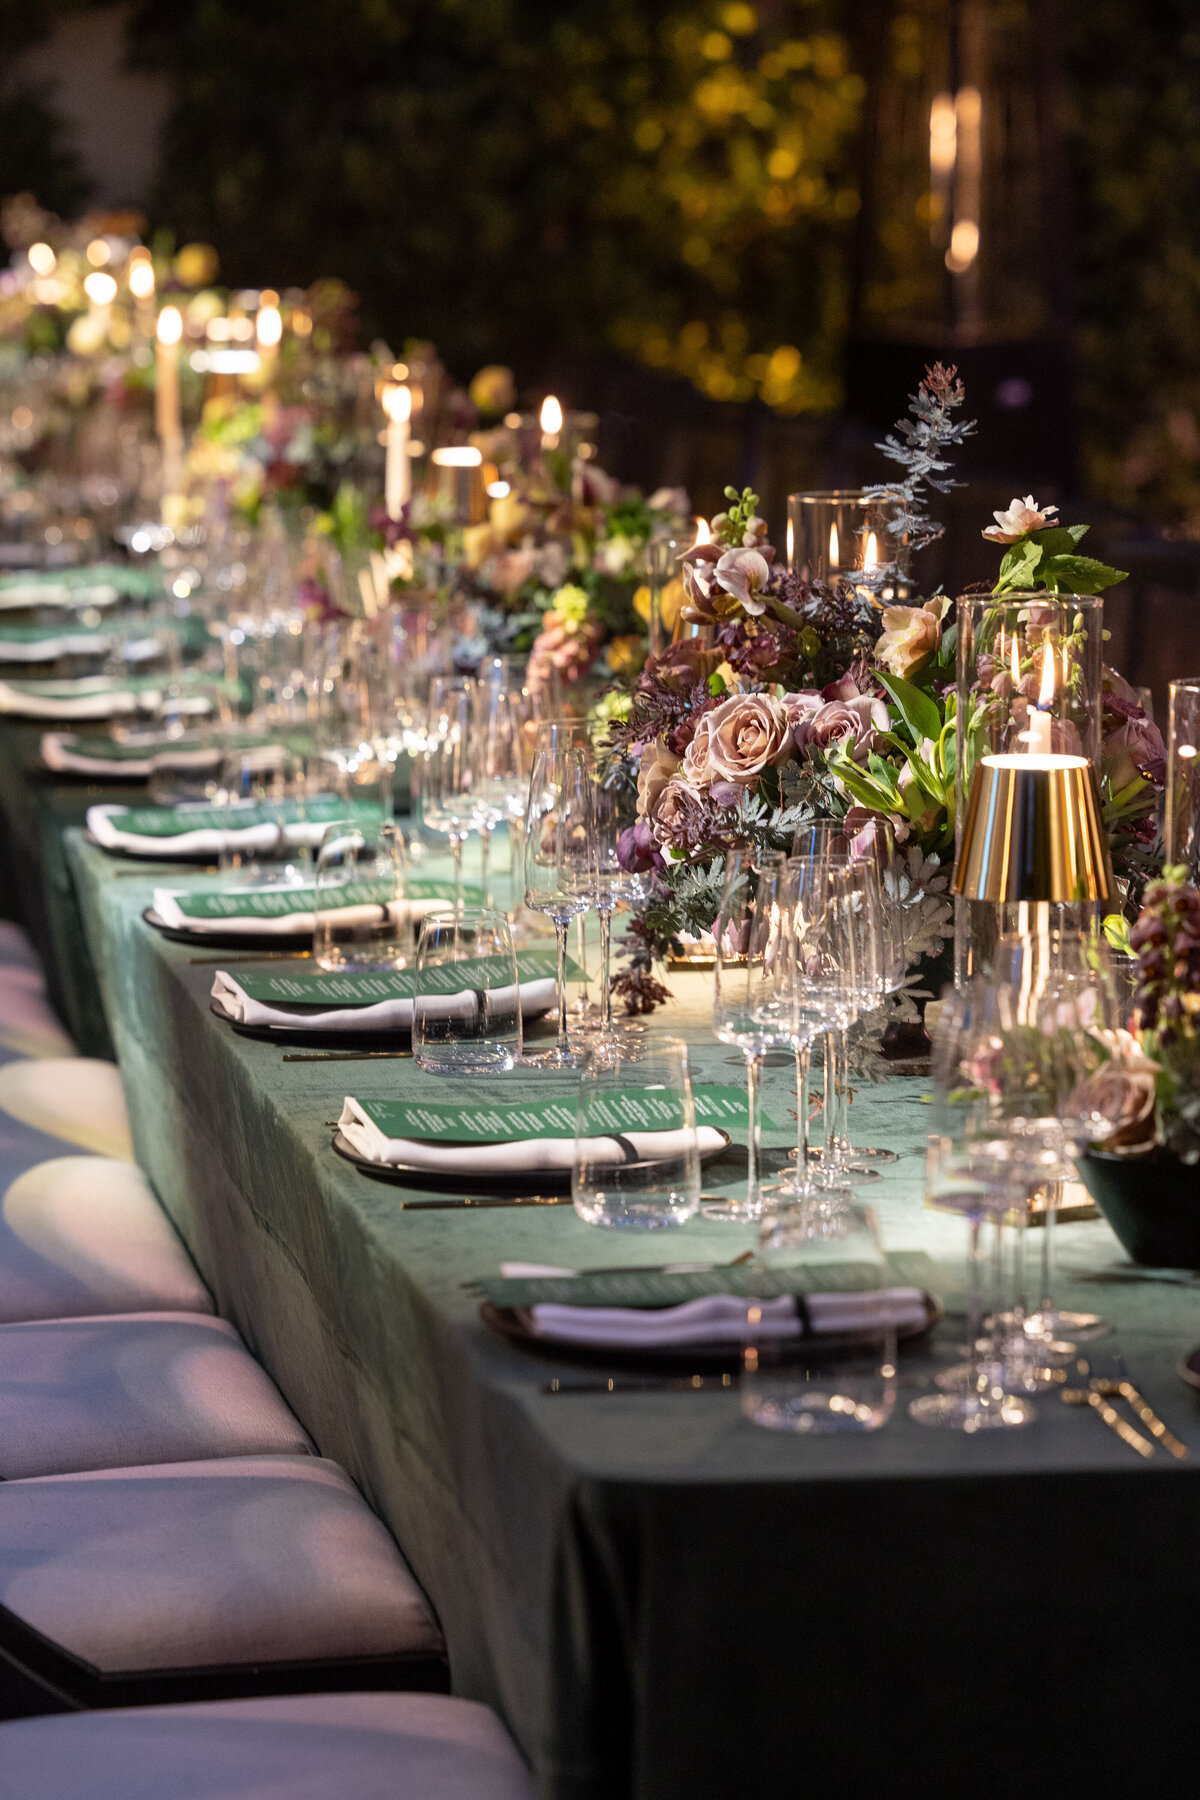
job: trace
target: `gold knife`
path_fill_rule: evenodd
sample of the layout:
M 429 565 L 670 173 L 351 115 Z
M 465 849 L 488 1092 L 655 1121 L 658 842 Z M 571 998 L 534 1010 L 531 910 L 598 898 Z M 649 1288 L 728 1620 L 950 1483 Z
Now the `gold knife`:
M 1086 1389 L 1062 1389 L 1061 1396 L 1063 1402 L 1070 1405 L 1089 1405 L 1097 1412 L 1104 1422 L 1131 1448 L 1146 1459 L 1154 1455 L 1154 1445 L 1128 1424 L 1106 1400 L 1092 1388 Z
M 313 955 L 310 950 L 266 950 L 256 953 L 192 956 L 187 959 L 189 965 L 206 965 L 253 964 L 267 961 L 309 959 Z
M 338 1062 L 346 1060 L 361 1060 L 407 1058 L 413 1057 L 413 1050 L 346 1051 L 337 1051 L 283 1054 L 281 1061 L 285 1063 L 310 1062 Z

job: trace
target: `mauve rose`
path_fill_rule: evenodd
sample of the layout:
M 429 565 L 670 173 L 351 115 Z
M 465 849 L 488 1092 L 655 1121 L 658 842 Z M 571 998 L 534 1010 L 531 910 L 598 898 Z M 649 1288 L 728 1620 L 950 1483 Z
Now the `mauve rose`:
M 906 679 L 924 667 L 936 653 L 941 643 L 942 629 L 940 615 L 922 607 L 890 606 L 883 609 L 882 618 L 885 629 L 875 645 L 874 659 L 876 664 L 896 676 Z
M 768 695 L 739 695 L 725 701 L 707 716 L 710 720 L 708 760 L 712 778 L 743 783 L 752 782 L 766 769 L 787 759 L 791 749 L 791 730 L 787 712 L 780 701 Z
M 797 752 L 803 752 L 808 738 L 808 728 L 812 719 L 822 708 L 825 703 L 820 693 L 815 690 L 803 690 L 782 695 L 781 701 L 788 718 L 792 733 L 793 744 Z
M 1165 748 L 1161 734 L 1155 724 L 1144 715 L 1124 719 L 1118 727 L 1105 735 L 1101 745 L 1102 762 L 1114 792 L 1118 792 L 1140 775 L 1158 785 L 1165 781 Z
M 714 711 L 703 715 L 696 727 L 695 733 L 684 754 L 682 772 L 685 779 L 695 786 L 705 786 L 711 781 L 713 773 L 710 760 L 710 742 Z
M 661 854 L 654 841 L 652 828 L 648 820 L 642 819 L 620 833 L 617 846 L 617 858 L 620 869 L 632 873 L 644 873 L 664 866 Z
M 678 776 L 667 781 L 659 794 L 651 815 L 654 838 L 664 850 L 676 849 L 686 851 L 692 848 L 703 827 L 705 816 L 704 802 L 699 792 Z
M 1079 1117 L 1091 1118 L 1095 1141 L 1106 1151 L 1124 1154 L 1139 1153 L 1151 1148 L 1156 1140 L 1156 1085 L 1158 1066 L 1139 1055 L 1135 1061 L 1124 1062 L 1114 1058 L 1077 1086 L 1070 1102 L 1072 1113 Z
M 855 740 L 854 761 L 864 764 L 876 744 L 876 732 L 887 730 L 890 722 L 886 704 L 865 694 L 850 700 L 829 702 L 809 721 L 807 742 L 810 748 L 833 748 L 853 736 Z
M 667 783 L 676 773 L 680 767 L 681 759 L 660 744 L 655 744 L 649 753 L 642 761 L 638 777 L 638 812 L 641 817 L 654 817 L 658 799 Z

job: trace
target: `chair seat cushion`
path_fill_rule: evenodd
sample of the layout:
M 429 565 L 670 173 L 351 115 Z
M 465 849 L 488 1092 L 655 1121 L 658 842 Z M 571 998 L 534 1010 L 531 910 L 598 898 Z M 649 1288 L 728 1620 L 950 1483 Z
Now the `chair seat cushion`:
M 213 1303 L 187 1253 L 141 1171 L 130 1162 L 92 1156 L 68 1156 L 37 1163 L 12 1181 L 0 1202 L 0 1325 L 16 1321 L 160 1310 L 211 1314 Z
M 0 1483 L 0 1605 L 51 1642 L 105 1675 L 356 1657 L 437 1657 L 442 1641 L 423 1596 L 387 1531 L 339 1468 L 327 1460 L 304 1456 L 247 1458 L 128 1468 Z
M 335 1800 L 533 1800 L 526 1767 L 496 1717 L 484 1706 L 443 1696 L 372 1693 L 308 1696 L 97 1712 L 16 1721 L 0 1727 L 0 1789 L 26 1800 Z
M 49 1004 L 40 970 L 33 968 L 1 966 L 0 971 L 0 1046 L 26 1056 L 52 1058 L 74 1057 L 76 1053 L 72 1041 Z
M 90 1152 L 131 1161 L 134 1155 L 121 1077 L 115 1063 L 77 1056 L 12 1061 L 0 1067 L 0 1110 L 43 1133 Z
M 308 1438 L 267 1375 L 247 1352 L 234 1329 L 222 1320 L 188 1313 L 146 1314 L 13 1324 L 0 1327 L 0 1478 L 7 1480 L 74 1471 L 263 1454 L 302 1455 L 312 1450 Z

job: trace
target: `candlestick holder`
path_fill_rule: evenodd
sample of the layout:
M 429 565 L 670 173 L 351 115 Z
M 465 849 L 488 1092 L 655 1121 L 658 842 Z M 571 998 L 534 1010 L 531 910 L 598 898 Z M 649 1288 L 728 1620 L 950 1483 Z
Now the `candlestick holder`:
M 1103 625 L 1101 597 L 1034 593 L 960 596 L 957 605 L 955 984 L 990 968 L 999 938 L 1015 931 L 1085 928 L 1111 893 L 1111 877 L 1099 801 Z
M 856 576 L 874 575 L 881 565 L 896 564 L 897 577 L 880 585 L 879 598 L 885 604 L 908 597 L 907 571 L 910 551 L 905 543 L 888 529 L 897 516 L 897 501 L 858 489 L 839 489 L 794 493 L 788 497 L 787 551 L 789 568 L 809 581 L 833 582 L 842 577 L 853 581 Z

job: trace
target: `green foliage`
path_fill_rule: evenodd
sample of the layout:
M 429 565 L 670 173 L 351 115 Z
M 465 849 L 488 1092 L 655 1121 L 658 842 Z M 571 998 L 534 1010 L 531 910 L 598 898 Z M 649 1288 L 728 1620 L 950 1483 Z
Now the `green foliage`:
M 1075 269 L 1079 316 L 1080 388 L 1088 475 L 1093 488 L 1116 503 L 1134 507 L 1166 523 L 1200 532 L 1200 19 L 1193 0 L 1091 0 L 1068 9 L 1067 67 L 1071 91 L 1071 146 L 1075 167 Z
M 1075 554 L 1074 550 L 1089 528 L 1086 524 L 1067 527 L 1046 527 L 1028 534 L 1015 542 L 1005 551 L 994 594 L 1040 590 L 1087 595 L 1097 594 L 1125 579 L 1127 574 L 1095 559 Z
M 182 236 L 215 242 L 230 281 L 304 282 L 335 270 L 361 294 L 368 331 L 434 336 L 452 365 L 536 355 L 548 340 L 592 353 L 603 342 L 658 368 L 687 376 L 715 399 L 761 398 L 789 412 L 834 404 L 846 301 L 845 256 L 858 195 L 848 166 L 864 86 L 837 25 L 838 0 L 775 7 L 649 0 L 560 0 L 552 7 L 518 0 L 143 0 L 133 9 L 134 46 L 141 61 L 170 75 L 176 93 L 156 209 Z

